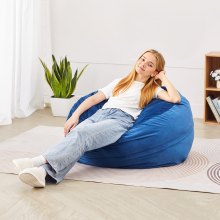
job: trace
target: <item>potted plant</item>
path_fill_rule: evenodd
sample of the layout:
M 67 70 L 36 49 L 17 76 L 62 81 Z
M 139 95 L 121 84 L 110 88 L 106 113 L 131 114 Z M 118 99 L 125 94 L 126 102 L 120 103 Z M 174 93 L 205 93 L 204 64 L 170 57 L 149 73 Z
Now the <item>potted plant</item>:
M 75 90 L 78 81 L 81 76 L 87 67 L 89 65 L 84 66 L 82 70 L 78 73 L 78 69 L 77 68 L 73 77 L 72 72 L 72 71 L 70 63 L 67 59 L 67 56 L 63 59 L 61 59 L 59 65 L 58 64 L 56 60 L 54 55 L 52 55 L 52 70 L 50 71 L 46 64 L 40 59 L 40 61 L 44 69 L 45 75 L 46 80 L 51 89 L 53 93 L 53 95 L 51 98 L 51 106 L 52 112 L 54 116 L 67 116 L 68 113 L 70 109 L 74 103 L 74 98 L 75 96 L 73 94 Z
M 217 69 L 213 71 L 212 70 L 210 74 L 212 78 L 216 81 L 216 87 L 219 88 L 220 88 L 220 69 Z

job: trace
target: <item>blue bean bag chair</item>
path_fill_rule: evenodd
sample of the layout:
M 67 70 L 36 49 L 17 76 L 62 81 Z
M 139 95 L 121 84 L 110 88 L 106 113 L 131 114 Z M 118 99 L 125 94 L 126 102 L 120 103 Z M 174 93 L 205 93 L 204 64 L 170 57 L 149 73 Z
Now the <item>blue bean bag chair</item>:
M 112 144 L 99 149 L 86 152 L 84 154 L 79 161 L 81 163 L 100 167 L 117 168 L 151 168 L 165 166 L 170 166 L 178 164 L 184 161 L 187 157 L 192 146 L 194 135 L 194 125 L 191 111 L 189 103 L 186 98 L 181 95 L 181 102 L 177 104 L 169 103 L 158 99 L 154 99 L 145 107 L 132 127 L 127 132 L 123 134 L 119 140 Z M 101 108 L 106 101 L 104 101 L 92 107 L 85 112 L 80 117 L 80 122 L 92 115 L 99 109 Z M 79 99 L 71 109 L 67 118 L 69 118 L 79 105 L 88 97 L 94 94 L 94 92 Z

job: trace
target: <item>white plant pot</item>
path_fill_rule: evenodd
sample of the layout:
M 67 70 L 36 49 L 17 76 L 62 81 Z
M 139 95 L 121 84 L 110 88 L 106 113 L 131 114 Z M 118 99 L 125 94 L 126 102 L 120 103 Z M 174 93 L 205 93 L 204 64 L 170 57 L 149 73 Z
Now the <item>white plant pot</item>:
M 67 117 L 68 114 L 70 110 L 73 105 L 79 98 L 80 97 L 73 96 L 72 97 L 67 99 L 68 98 L 59 98 L 51 97 L 50 102 L 51 100 L 51 107 L 53 116 L 56 116 Z
M 219 88 L 220 88 L 220 83 L 219 79 L 216 83 L 216 87 Z

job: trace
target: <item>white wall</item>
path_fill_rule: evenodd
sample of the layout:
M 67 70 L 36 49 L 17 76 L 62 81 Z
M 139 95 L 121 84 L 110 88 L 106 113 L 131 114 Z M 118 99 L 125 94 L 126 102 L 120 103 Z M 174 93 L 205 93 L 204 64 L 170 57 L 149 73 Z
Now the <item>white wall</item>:
M 72 63 L 72 68 L 81 67 L 88 63 L 90 64 L 87 70 L 80 80 L 76 92 L 82 95 L 101 87 L 105 85 L 115 78 L 127 74 L 135 62 L 139 55 L 147 49 L 153 48 L 159 50 L 165 56 L 166 62 L 166 70 L 169 77 L 181 93 L 189 99 L 192 109 L 194 117 L 203 117 L 204 56 L 208 52 L 213 50 L 220 51 L 220 31 L 219 27 L 220 15 L 219 11 L 220 3 L 218 0 L 201 1 L 191 0 L 178 1 L 174 0 L 113 0 L 109 1 L 105 0 L 51 0 L 52 51 L 59 58 L 67 55 Z

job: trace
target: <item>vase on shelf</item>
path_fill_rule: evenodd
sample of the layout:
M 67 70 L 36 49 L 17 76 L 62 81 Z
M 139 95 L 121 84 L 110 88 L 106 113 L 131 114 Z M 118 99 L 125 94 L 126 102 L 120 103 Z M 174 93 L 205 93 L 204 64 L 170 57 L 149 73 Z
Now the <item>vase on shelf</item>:
M 220 89 L 220 81 L 218 81 L 220 80 L 216 81 L 216 87 Z

